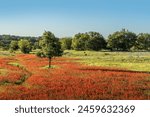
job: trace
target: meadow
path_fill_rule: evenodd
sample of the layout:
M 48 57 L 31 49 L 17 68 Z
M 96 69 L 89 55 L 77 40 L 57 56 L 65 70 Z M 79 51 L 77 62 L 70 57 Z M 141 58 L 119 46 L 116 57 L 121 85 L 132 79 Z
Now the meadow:
M 150 52 L 112 52 L 78 51 L 72 51 L 65 51 L 63 57 L 56 57 L 52 59 L 52 67 L 49 69 L 47 68 L 48 62 L 47 58 L 40 58 L 33 54 L 10 53 L 7 51 L 0 51 L 0 99 L 13 100 L 50 100 L 72 100 L 70 99 L 79 100 L 120 100 L 131 100 L 144 99 L 149 100 L 150 98 Z
M 80 58 L 80 61 L 78 62 L 81 62 L 91 66 L 103 66 L 111 68 L 119 68 L 128 70 L 137 71 L 150 72 L 150 52 L 110 52 L 106 51 L 102 52 L 90 51 L 81 51 L 67 50 L 69 51 L 65 51 L 65 55 L 63 56 L 70 57 Z

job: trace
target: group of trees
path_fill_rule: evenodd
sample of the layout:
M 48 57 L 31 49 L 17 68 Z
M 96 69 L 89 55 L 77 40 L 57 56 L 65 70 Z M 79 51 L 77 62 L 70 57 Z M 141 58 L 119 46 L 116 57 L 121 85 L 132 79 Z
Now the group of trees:
M 71 49 L 76 50 L 82 50 L 80 51 L 87 50 L 93 50 L 97 51 L 102 49 L 106 49 L 106 42 L 104 38 L 100 33 L 96 32 L 87 32 L 85 33 L 81 33 L 75 34 L 75 35 L 72 39 L 71 37 L 65 38 L 60 39 L 62 49 L 65 50 Z
M 7 35 L 0 35 L 0 48 L 1 48 L 5 50 L 6 50 L 10 49 L 10 45 L 11 41 L 17 41 L 17 42 L 21 40 L 28 40 L 32 45 L 37 41 L 39 37 L 29 37 L 21 36 Z
M 136 34 L 132 32 L 129 32 L 127 29 L 127 31 L 124 29 L 120 31 L 118 31 L 108 36 L 107 45 L 107 47 L 111 49 L 112 50 L 119 51 L 117 50 L 122 51 L 129 51 L 131 47 L 133 47 L 135 45 L 136 39 Z
M 72 40 L 72 46 L 71 44 L 72 49 L 77 50 L 93 50 L 97 51 L 102 49 L 106 47 L 106 42 L 104 38 L 100 33 L 94 32 L 90 32 L 86 33 L 80 33 L 76 34 Z
M 134 33 L 124 29 L 120 30 L 122 31 L 113 32 L 115 33 L 109 35 L 108 38 L 109 39 L 104 39 L 104 38 L 101 34 L 97 32 L 79 33 L 75 35 L 72 39 L 70 38 L 65 38 L 61 39 L 61 44 L 63 49 L 83 50 L 93 50 L 98 51 L 102 49 L 105 49 L 113 51 L 150 51 L 150 34 L 146 33 L 141 33 L 137 35 Z
M 10 51 L 13 52 L 18 50 L 19 48 L 21 52 L 25 53 L 29 53 L 30 52 L 32 48 L 31 43 L 29 40 L 22 39 L 18 41 L 13 40 L 13 42 L 12 40 L 9 46 Z
M 107 44 L 107 48 L 115 51 L 130 51 L 130 50 L 134 51 L 138 50 L 137 51 L 141 50 L 139 51 L 143 50 L 150 51 L 150 34 L 146 33 L 141 33 L 137 35 L 134 33 L 124 29 L 120 30 L 122 31 L 118 31 L 108 36 Z
M 140 50 L 150 51 L 150 34 L 146 33 L 141 33 L 137 35 L 134 33 L 124 29 L 120 30 L 122 31 L 113 32 L 115 33 L 109 35 L 107 39 L 104 38 L 101 34 L 97 32 L 93 32 L 79 33 L 74 35 L 74 37 L 68 37 L 59 39 L 55 37 L 53 33 L 50 32 L 44 32 L 42 36 L 40 37 L 24 37 L 5 35 L 0 35 L 0 48 L 6 49 L 12 51 L 21 50 L 21 52 L 26 53 L 28 53 L 34 49 L 39 49 L 43 50 L 44 45 L 43 44 L 43 38 L 47 38 L 46 34 L 48 33 L 48 36 L 54 39 L 58 41 L 55 43 L 59 43 L 57 46 L 61 47 L 62 50 L 71 50 L 69 49 L 76 50 L 91 50 L 98 51 L 104 49 L 110 50 L 113 51 L 142 51 Z M 44 56 L 44 53 L 40 51 L 37 55 L 42 56 Z M 51 50 L 49 47 L 49 51 Z M 48 47 L 50 46 L 48 45 L 47 45 Z

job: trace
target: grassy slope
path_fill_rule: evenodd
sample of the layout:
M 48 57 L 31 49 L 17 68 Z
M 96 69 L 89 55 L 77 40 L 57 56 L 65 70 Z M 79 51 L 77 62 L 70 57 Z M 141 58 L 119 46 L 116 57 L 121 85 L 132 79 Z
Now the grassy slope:
M 70 50 L 72 51 L 66 50 L 64 56 L 67 57 L 74 57 L 81 58 L 80 62 L 90 65 L 95 66 L 103 66 L 110 67 L 121 68 L 130 70 L 139 71 L 146 71 L 150 72 L 150 52 L 104 52 L 86 51 L 76 51 Z

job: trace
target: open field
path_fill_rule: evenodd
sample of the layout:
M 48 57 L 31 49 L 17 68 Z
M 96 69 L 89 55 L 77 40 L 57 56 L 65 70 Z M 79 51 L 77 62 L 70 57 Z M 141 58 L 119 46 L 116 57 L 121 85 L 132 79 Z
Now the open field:
M 47 69 L 48 61 L 46 58 L 39 58 L 32 54 L 11 54 L 8 52 L 0 52 L 0 99 L 40 99 L 38 100 L 45 99 L 92 99 L 96 100 L 101 99 L 150 99 L 150 74 L 146 73 L 134 72 L 137 71 L 141 71 L 150 72 L 150 53 L 128 53 L 94 52 L 86 51 L 88 52 L 65 51 L 65 56 L 57 58 L 53 58 L 52 63 L 52 69 Z
M 71 50 L 73 51 L 65 51 L 65 57 L 73 57 L 80 58 L 79 62 L 81 62 L 91 66 L 103 66 L 111 68 L 119 68 L 128 70 L 137 71 L 141 71 L 150 72 L 150 52 L 104 52 L 86 51 L 77 51 Z

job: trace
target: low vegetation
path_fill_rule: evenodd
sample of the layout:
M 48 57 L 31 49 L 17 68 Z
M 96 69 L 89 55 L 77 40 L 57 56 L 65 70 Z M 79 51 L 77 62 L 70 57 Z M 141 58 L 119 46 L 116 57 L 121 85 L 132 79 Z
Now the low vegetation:
M 64 57 L 73 57 L 80 58 L 79 61 L 79 62 L 92 66 L 102 66 L 112 68 L 119 68 L 128 70 L 137 71 L 150 72 L 150 53 L 148 52 L 110 52 L 104 51 L 106 52 L 87 51 L 77 51 L 71 50 L 73 51 L 67 50 L 64 53 Z

